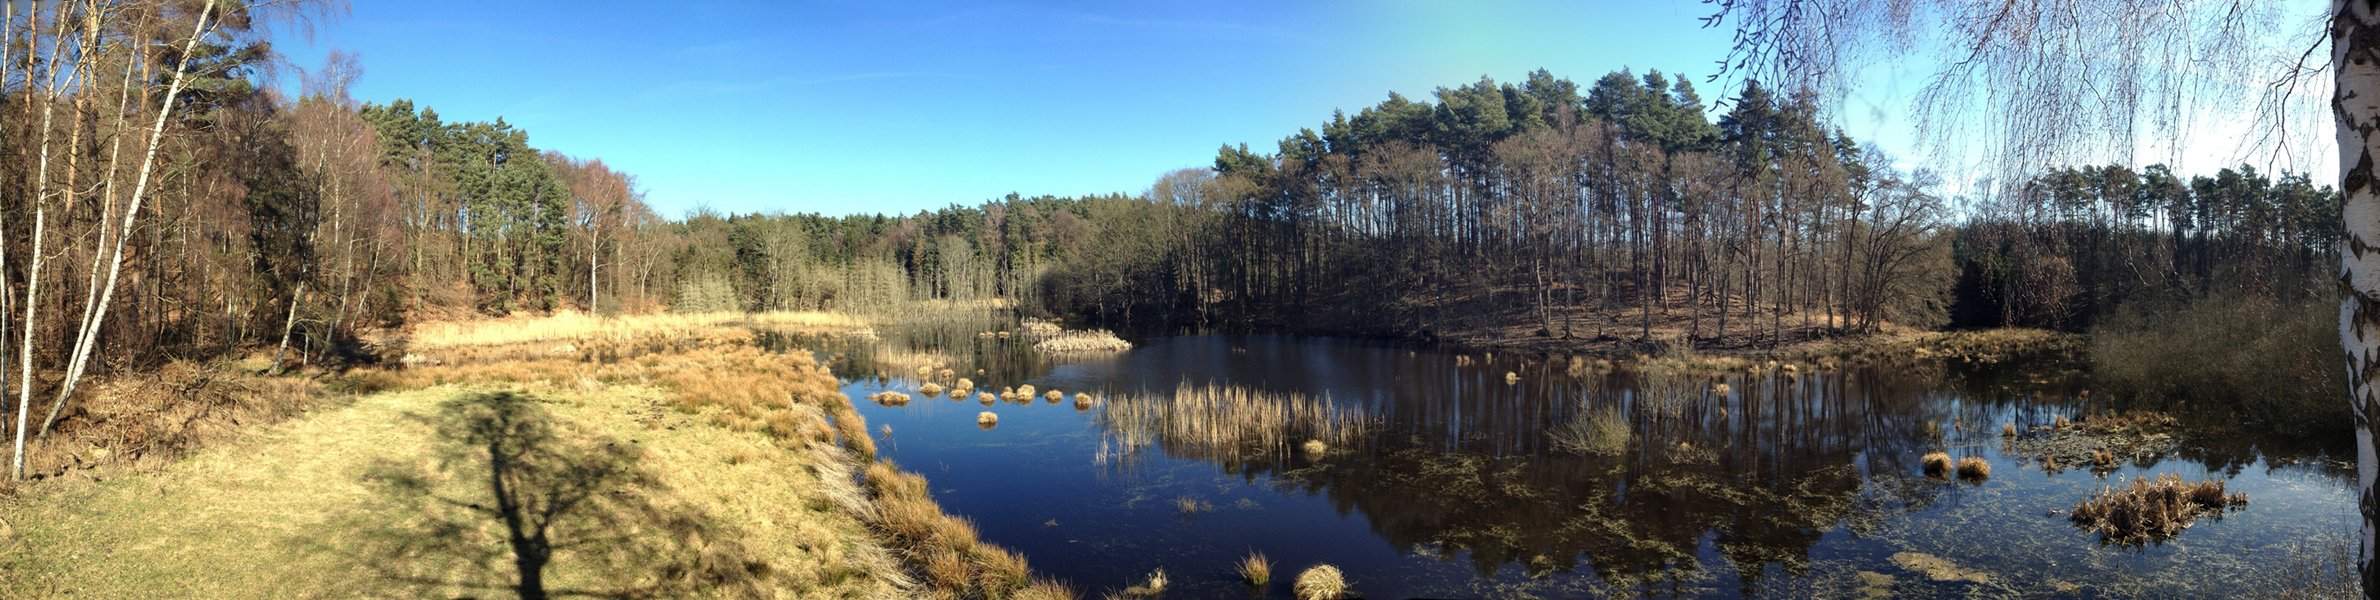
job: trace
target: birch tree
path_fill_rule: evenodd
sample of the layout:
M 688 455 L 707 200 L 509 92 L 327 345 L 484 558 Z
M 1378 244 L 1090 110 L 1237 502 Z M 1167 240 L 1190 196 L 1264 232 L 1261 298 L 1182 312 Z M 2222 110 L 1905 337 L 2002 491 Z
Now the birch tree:
M 1928 48 L 1938 49 L 1938 70 L 1917 95 L 1916 112 L 1926 139 L 1960 139 L 1967 126 L 1993 131 L 1984 148 L 2002 176 L 2113 154 L 2128 158 L 2138 140 L 2155 136 L 2176 144 L 2194 112 L 2241 101 L 2236 82 L 2256 76 L 2252 41 L 2273 32 L 2278 3 L 2244 0 L 2105 1 L 2101 0 L 1715 0 L 1718 9 L 1704 23 L 1733 26 L 1735 45 L 1723 64 L 1729 74 L 1774 80 L 1789 78 L 1837 100 L 1865 61 L 1902 59 Z M 2339 327 L 2354 422 L 2362 525 L 2358 566 L 2367 598 L 2380 592 L 2380 569 L 2374 569 L 2380 523 L 2380 455 L 2373 430 L 2380 417 L 2380 294 L 2380 191 L 2372 178 L 2380 131 L 2380 4 L 2369 0 L 2332 0 L 2316 40 L 2260 106 L 2275 123 L 2285 123 L 2293 95 L 2327 74 L 2342 194 Z M 2296 142 L 2277 126 L 2276 151 L 2285 152 Z M 2328 64 L 2308 67 L 2326 42 Z

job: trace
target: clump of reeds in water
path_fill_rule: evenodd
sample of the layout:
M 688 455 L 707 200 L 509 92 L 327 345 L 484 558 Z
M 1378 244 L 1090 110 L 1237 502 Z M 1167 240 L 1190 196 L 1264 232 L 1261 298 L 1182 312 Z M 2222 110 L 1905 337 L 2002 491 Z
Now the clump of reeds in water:
M 1073 404 L 1074 408 L 1079 411 L 1087 410 L 1095 405 L 1096 401 L 1090 394 L 1078 392 L 1075 396 Z
M 917 390 L 922 394 L 928 397 L 935 397 L 940 395 L 944 392 L 944 388 L 940 384 L 932 382 L 928 382 L 921 385 Z
M 1952 468 L 1952 460 L 1946 452 L 1937 451 L 1926 453 L 1921 459 L 1924 474 L 1929 477 L 1938 478 L 1947 478 Z
M 985 406 L 990 406 L 996 403 L 998 398 L 994 393 L 987 391 L 978 393 L 977 397 L 980 403 Z
M 1293 591 L 1297 600 L 1336 600 L 1345 596 L 1349 588 L 1341 571 L 1332 565 L 1323 564 L 1311 567 L 1300 573 L 1293 583 Z
M 1107 330 L 1090 330 L 1086 331 L 1070 331 L 1038 341 L 1034 344 L 1033 348 L 1044 353 L 1059 354 L 1103 352 L 1118 352 L 1132 349 L 1131 344 Z
M 952 387 L 957 390 L 963 393 L 973 389 L 975 385 L 973 381 L 968 378 L 962 377 L 957 379 Z
M 1131 586 L 1122 591 L 1121 596 L 1125 598 L 1155 598 L 1161 596 L 1169 582 L 1164 570 L 1160 568 L 1155 570 L 1144 583 Z
M 2001 433 L 2002 437 L 2016 437 L 2019 433 L 2016 427 L 2013 423 L 2004 423 Z
M 2245 494 L 2227 494 L 2223 480 L 2188 482 L 2177 474 L 2167 473 L 2153 479 L 2135 478 L 2126 487 L 2104 487 L 2098 494 L 2077 504 L 2069 518 L 2080 528 L 2098 533 L 2104 542 L 2128 545 L 2171 539 L 2193 524 L 2198 517 L 2219 516 L 2226 510 L 2245 506 L 2248 500 Z
M 1571 453 L 1602 456 L 1613 456 L 1625 451 L 1634 436 L 1629 425 L 1617 409 L 1597 409 L 1581 415 L 1570 422 L 1556 427 L 1549 435 L 1554 447 Z
M 1029 402 L 1032 399 L 1038 395 L 1035 387 L 1029 384 L 1021 385 L 1016 388 L 1016 398 Z
M 1055 404 L 1064 400 L 1065 396 L 1063 392 L 1057 389 L 1048 390 L 1044 395 L 1047 403 Z
M 979 412 L 976 420 L 978 425 L 987 429 L 991 427 L 996 426 L 999 421 L 999 417 L 996 413 L 988 411 Z
M 876 393 L 870 396 L 871 401 L 884 406 L 900 406 L 908 404 L 911 399 L 909 395 L 895 391 L 887 390 Z
M 1516 372 L 1508 371 L 1505 376 L 1505 380 L 1508 385 L 1514 385 L 1518 383 L 1521 377 Z
M 1329 446 L 1325 441 L 1309 439 L 1302 445 L 1302 449 L 1307 456 L 1311 459 L 1319 459 L 1323 457 L 1327 454 Z
M 1017 396 L 1015 388 L 1011 387 L 1004 387 L 997 397 L 1002 400 L 1012 400 Z
M 1103 427 L 1112 432 L 1127 453 L 1151 443 L 1161 443 L 1172 452 L 1206 457 L 1243 458 L 1259 452 L 1286 459 L 1306 440 L 1319 441 L 1328 446 L 1344 446 L 1361 437 L 1370 426 L 1371 418 L 1359 410 L 1301 394 L 1268 392 L 1239 386 L 1183 383 L 1169 396 L 1134 394 L 1111 396 L 1097 418 Z
M 1957 475 L 1962 480 L 1970 482 L 1980 482 L 1990 477 L 1990 464 L 1982 458 L 1970 456 L 1961 459 L 1957 465 Z
M 1270 581 L 1272 568 L 1269 559 L 1260 552 L 1252 552 L 1237 562 L 1236 570 L 1244 582 L 1252 586 L 1260 588 L 1267 586 Z

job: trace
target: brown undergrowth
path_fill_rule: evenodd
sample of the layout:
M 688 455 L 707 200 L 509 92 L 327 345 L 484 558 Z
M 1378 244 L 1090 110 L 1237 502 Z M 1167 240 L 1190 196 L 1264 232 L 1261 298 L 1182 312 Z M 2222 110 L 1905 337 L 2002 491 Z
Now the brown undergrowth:
M 667 327 L 591 328 L 544 340 L 499 335 L 497 344 L 444 344 L 418 351 L 403 376 L 412 385 L 505 381 L 564 386 L 637 385 L 666 390 L 676 411 L 708 414 L 721 425 L 735 430 L 764 432 L 790 450 L 834 450 L 830 459 L 850 464 L 865 483 L 842 504 L 876 529 L 922 587 L 911 591 L 919 596 L 949 598 L 1072 597 L 1063 585 L 1033 581 L 1031 569 L 1022 556 L 981 540 L 968 520 L 944 513 L 931 497 L 924 478 L 879 461 L 865 420 L 841 392 L 836 377 L 804 352 L 770 352 L 759 347 L 753 331 L 726 320 Z M 822 327 L 851 329 L 851 323 L 821 319 Z M 770 326 L 780 329 L 796 319 L 779 319 Z

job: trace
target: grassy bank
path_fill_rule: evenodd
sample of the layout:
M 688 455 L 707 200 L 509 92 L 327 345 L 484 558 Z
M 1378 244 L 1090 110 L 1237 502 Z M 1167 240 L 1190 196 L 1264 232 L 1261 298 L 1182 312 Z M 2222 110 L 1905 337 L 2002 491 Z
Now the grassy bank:
M 768 597 L 998 597 L 1057 589 L 1033 585 L 1024 559 L 969 536 L 917 537 L 908 532 L 972 530 L 934 506 L 921 480 L 875 461 L 873 442 L 832 375 L 803 353 L 765 353 L 753 341 L 756 328 L 864 332 L 865 323 L 830 315 L 782 314 L 748 318 L 718 316 L 605 319 L 575 315 L 424 327 L 406 338 L 403 370 L 353 372 L 339 378 L 388 391 L 313 398 L 291 418 L 231 435 L 176 461 L 99 470 L 20 488 L 0 505 L 8 536 L 0 555 L 0 586 L 22 595 L 126 597 L 487 596 L 540 588 L 554 595 Z

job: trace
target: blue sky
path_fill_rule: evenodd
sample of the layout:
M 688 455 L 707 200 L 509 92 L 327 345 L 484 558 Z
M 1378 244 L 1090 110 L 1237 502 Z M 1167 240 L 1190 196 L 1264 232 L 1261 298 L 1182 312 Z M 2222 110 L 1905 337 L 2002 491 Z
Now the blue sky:
M 347 15 L 316 24 L 310 37 L 284 26 L 275 44 L 296 67 L 312 69 L 331 48 L 359 54 L 365 71 L 353 94 L 370 103 L 408 97 L 453 121 L 503 118 L 528 130 L 532 145 L 605 161 L 634 175 L 657 211 L 673 217 L 699 206 L 730 212 L 904 213 L 1018 193 L 1059 195 L 1142 191 L 1165 170 L 1208 165 L 1218 145 L 1244 143 L 1268 152 L 1286 134 L 1399 92 L 1415 98 L 1486 75 L 1510 82 L 1539 67 L 1583 83 L 1618 67 L 1684 72 L 1701 85 L 1728 44 L 1728 31 L 1700 27 L 1707 6 L 1690 0 L 1454 2 L 902 2 L 896 1 L 676 2 L 654 11 L 567 1 L 362 1 Z M 1891 72 L 1879 72 L 1874 85 L 1844 102 L 1841 123 L 1855 137 L 1878 141 L 1897 155 L 1914 155 L 1906 125 L 1889 116 L 1906 101 Z M 1724 91 L 1704 83 L 1706 99 Z

